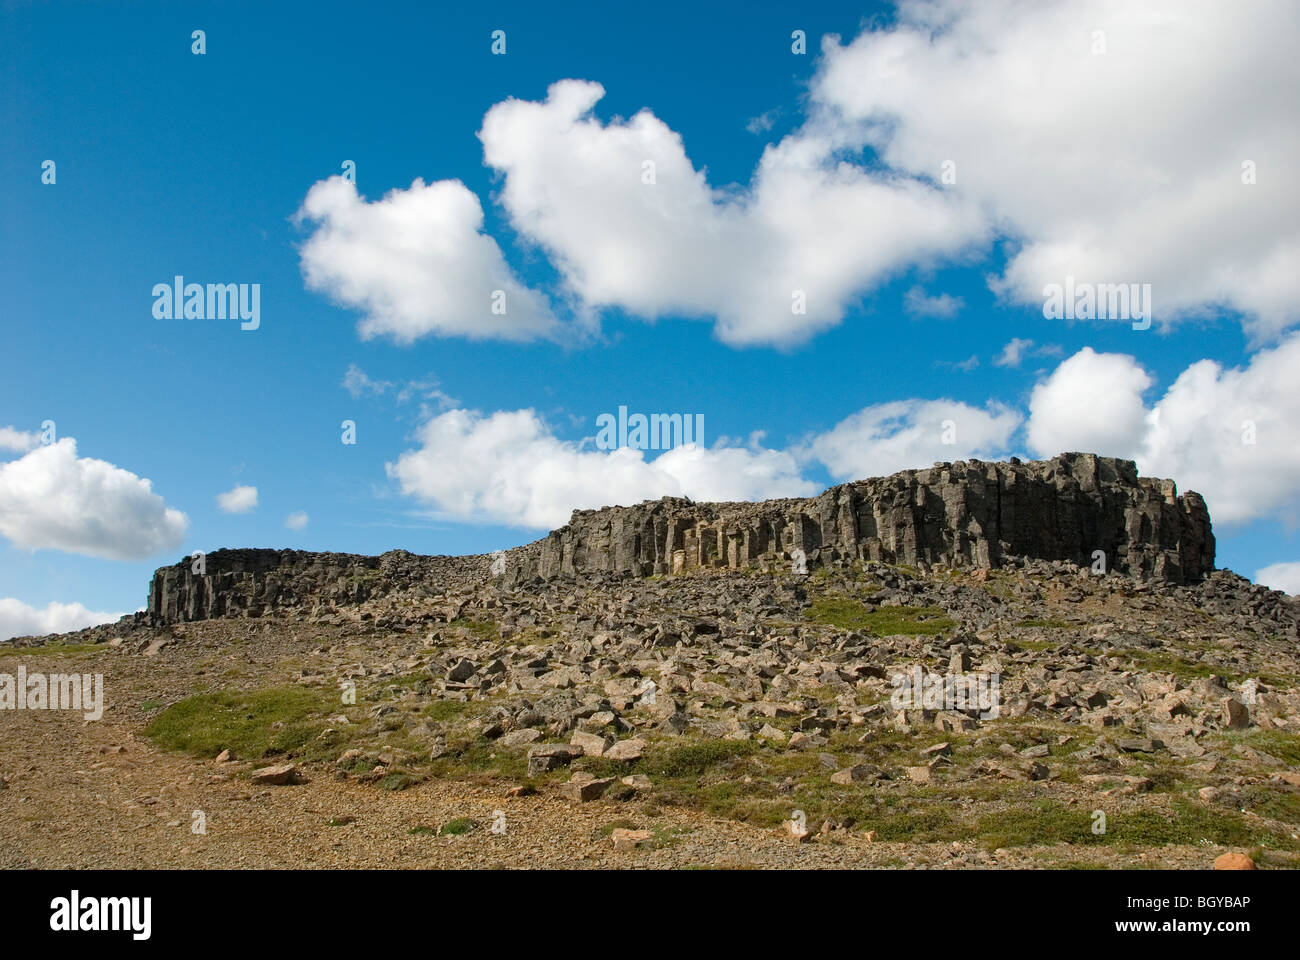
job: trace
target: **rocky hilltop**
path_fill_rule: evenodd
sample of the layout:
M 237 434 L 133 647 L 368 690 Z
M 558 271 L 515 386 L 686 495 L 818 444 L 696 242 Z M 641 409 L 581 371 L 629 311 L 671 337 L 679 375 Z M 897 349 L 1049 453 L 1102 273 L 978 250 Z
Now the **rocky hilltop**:
M 931 564 L 960 567 L 998 567 L 1009 556 L 1068 561 L 1091 567 L 1096 550 L 1104 552 L 1107 569 L 1178 584 L 1196 582 L 1214 568 L 1214 540 L 1205 501 L 1193 491 L 1179 496 L 1174 481 L 1139 478 L 1133 461 L 1070 452 L 1047 461 L 993 463 L 962 461 L 834 486 L 816 498 L 773 500 L 757 503 L 697 503 L 673 497 L 634 506 L 575 511 L 569 524 L 537 542 L 510 552 L 519 578 L 598 573 L 661 575 L 702 568 L 765 569 L 787 566 L 801 550 L 809 569 L 841 561 L 858 560 L 910 565 Z
M 146 612 L 70 635 L 18 639 L 4 652 L 32 673 L 65 669 L 103 675 L 106 703 L 100 723 L 72 711 L 0 711 L 0 867 L 61 866 L 664 866 L 842 867 L 1207 866 L 1224 855 L 1270 867 L 1300 867 L 1300 601 L 1213 566 L 1214 543 L 1202 498 L 1137 475 L 1132 463 L 1076 454 L 1038 463 L 957 463 L 834 487 L 818 497 L 732 505 L 670 499 L 579 513 L 545 539 L 494 555 L 451 557 L 222 550 L 157 571 Z M 209 811 L 217 828 L 196 841 L 187 828 L 194 810 Z M 409 802 L 384 799 L 399 789 L 418 792 Z
M 1046 461 L 994 463 L 962 461 L 834 486 L 815 498 L 770 500 L 758 503 L 700 503 L 669 497 L 633 506 L 574 511 L 570 523 L 537 541 L 493 556 L 428 557 L 395 550 L 378 557 L 282 550 L 222 550 L 157 570 L 150 586 L 147 615 L 152 624 L 259 615 L 273 608 L 354 604 L 395 591 L 412 591 L 498 576 L 506 585 L 603 574 L 638 577 L 715 569 L 770 571 L 830 567 L 848 561 L 965 568 L 998 568 L 1012 557 L 1064 561 L 1091 568 L 1101 551 L 1106 570 L 1173 584 L 1197 583 L 1214 568 L 1215 543 L 1205 502 L 1194 491 L 1179 495 L 1174 481 L 1139 477 L 1133 461 L 1068 452 Z

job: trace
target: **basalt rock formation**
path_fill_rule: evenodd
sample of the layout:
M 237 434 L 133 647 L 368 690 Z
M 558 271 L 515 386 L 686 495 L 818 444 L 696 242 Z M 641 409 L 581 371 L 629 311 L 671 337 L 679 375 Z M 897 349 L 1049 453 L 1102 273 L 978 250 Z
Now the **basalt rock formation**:
M 1214 569 L 1215 543 L 1205 502 L 1194 491 L 1179 495 L 1173 481 L 1138 477 L 1134 462 L 1071 452 L 1047 461 L 992 463 L 968 460 L 838 485 L 813 498 L 771 500 L 758 503 L 700 503 L 669 497 L 632 506 L 575 511 L 569 523 L 538 541 L 492 556 L 430 557 L 395 550 L 378 557 L 285 550 L 223 550 L 157 570 L 152 581 L 146 617 L 156 623 L 261 615 L 274 608 L 354 603 L 399 590 L 420 592 L 423 586 L 500 576 L 505 584 L 604 575 L 639 577 L 715 569 L 809 571 L 847 561 L 994 568 L 1015 557 L 1067 562 L 1172 584 L 1196 583 Z

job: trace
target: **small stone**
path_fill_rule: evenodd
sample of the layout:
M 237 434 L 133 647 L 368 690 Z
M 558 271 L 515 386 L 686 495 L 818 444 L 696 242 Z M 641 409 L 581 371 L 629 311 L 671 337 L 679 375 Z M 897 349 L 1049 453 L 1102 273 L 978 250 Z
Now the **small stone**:
M 592 731 L 596 731 L 615 722 L 615 716 L 613 712 L 609 711 L 598 711 L 582 722 L 581 728 Z
M 627 762 L 639 759 L 643 756 L 647 741 L 637 738 L 633 738 L 616 742 L 606 750 L 604 754 L 605 758 L 617 761 Z
M 930 784 L 932 780 L 932 773 L 931 768 L 926 764 L 921 766 L 911 766 L 906 768 L 906 772 L 909 778 L 914 782 L 920 784 Z
M 867 764 L 858 764 L 835 772 L 831 777 L 831 781 L 839 785 L 849 785 L 856 782 L 865 782 L 879 779 L 879 769 Z
M 638 791 L 647 791 L 652 787 L 652 783 L 648 776 L 641 774 L 634 774 L 620 778 L 621 783 Z
M 215 758 L 215 763 L 224 763 L 230 761 L 232 758 L 231 752 L 227 749 L 223 749 Z
M 363 751 L 359 749 L 353 748 L 345 751 L 336 759 L 336 764 L 340 767 L 351 767 L 364 756 Z
M 524 728 L 506 733 L 499 740 L 500 745 L 507 748 L 518 748 L 532 744 L 541 738 L 541 733 L 535 728 Z
M 1250 857 L 1240 853 L 1230 852 L 1221 855 L 1214 861 L 1213 868 L 1217 870 L 1253 870 L 1257 869 L 1256 865 Z
M 559 792 L 567 799 L 582 803 L 589 802 L 599 798 L 614 781 L 613 777 L 607 778 L 575 780 L 560 785 Z
M 477 666 L 471 661 L 467 659 L 461 659 L 449 669 L 446 675 L 447 679 L 454 682 L 461 683 L 471 678 L 477 671 Z
M 297 778 L 297 765 L 292 763 L 264 767 L 254 771 L 251 776 L 253 782 L 262 785 L 285 785 L 295 782 Z
M 614 741 L 610 738 L 597 734 L 578 731 L 573 734 L 570 741 L 573 746 L 579 747 L 586 756 L 601 757 Z
M 1223 705 L 1223 713 L 1224 721 L 1228 729 L 1244 729 L 1250 726 L 1250 718 L 1248 708 L 1234 697 L 1224 698 Z
M 568 744 L 543 744 L 531 747 L 528 754 L 528 775 L 533 776 L 567 765 L 584 754 L 582 748 Z
M 621 828 L 615 828 L 611 833 L 614 849 L 624 851 L 634 849 L 644 842 L 653 838 L 653 832 L 649 830 L 637 830 Z

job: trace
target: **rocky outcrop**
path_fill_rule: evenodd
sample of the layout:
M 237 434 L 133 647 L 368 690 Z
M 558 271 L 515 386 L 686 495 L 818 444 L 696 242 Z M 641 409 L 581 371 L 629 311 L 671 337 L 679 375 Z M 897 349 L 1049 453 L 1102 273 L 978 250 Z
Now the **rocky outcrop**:
M 489 575 L 490 557 L 421 556 L 398 550 L 375 556 L 268 549 L 220 550 L 187 559 L 156 571 L 150 585 L 147 614 L 155 622 L 195 621 L 225 617 L 259 617 L 273 608 L 304 607 L 309 611 L 323 607 L 361 603 L 373 597 L 404 590 L 420 593 L 423 588 L 476 576 L 481 579 Z
M 1214 567 L 1214 540 L 1206 504 L 1194 491 L 1180 496 L 1173 481 L 1139 478 L 1134 462 L 1071 452 L 1047 461 L 993 463 L 960 461 L 832 487 L 816 498 L 775 500 L 758 503 L 698 503 L 671 497 L 634 506 L 575 511 L 570 523 L 537 543 L 508 552 L 512 578 L 575 576 L 598 572 L 637 575 L 663 575 L 704 568 L 789 568 L 802 556 L 809 569 L 836 561 L 859 560 L 904 564 L 997 567 L 1010 555 L 1069 561 L 1091 568 L 1099 550 L 1106 569 L 1179 584 L 1198 581 Z
M 275 608 L 296 607 L 312 611 L 398 592 L 433 595 L 452 583 L 498 577 L 506 584 L 597 575 L 642 577 L 705 570 L 811 570 L 845 561 L 983 568 L 1002 566 L 1012 556 L 1071 562 L 1091 569 L 1100 557 L 1105 569 L 1174 584 L 1196 583 L 1214 568 L 1214 540 L 1206 504 L 1197 493 L 1178 494 L 1173 481 L 1138 477 L 1134 462 L 1071 452 L 1046 461 L 993 463 L 960 461 L 832 487 L 818 497 L 746 503 L 700 503 L 670 497 L 633 506 L 575 511 L 569 524 L 539 540 L 495 556 L 441 557 L 393 551 L 378 557 L 282 550 L 221 550 L 157 570 L 151 584 L 146 618 L 152 623 L 260 616 Z

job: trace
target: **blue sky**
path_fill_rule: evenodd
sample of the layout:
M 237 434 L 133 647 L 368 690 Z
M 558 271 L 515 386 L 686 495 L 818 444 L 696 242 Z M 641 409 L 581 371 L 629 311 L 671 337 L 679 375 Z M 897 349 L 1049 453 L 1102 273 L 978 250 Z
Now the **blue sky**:
M 1296 315 L 1295 116 L 1256 96 L 1220 129 L 1212 76 L 1168 112 L 1149 109 L 1200 74 L 1295 78 L 1270 29 L 1226 25 L 1231 52 L 1200 62 L 1141 18 L 1100 0 L 1003 30 L 954 8 L 851 4 L 664 4 L 615 10 L 604 4 L 503 4 L 472 12 L 415 4 L 18 4 L 0 13 L 0 174 L 8 188 L 0 230 L 4 349 L 0 420 L 14 439 L 0 454 L 0 596 L 41 612 L 54 602 L 114 613 L 142 606 L 151 570 L 193 551 L 246 545 L 354 552 L 475 553 L 533 540 L 570 508 L 664 493 L 774 495 L 961 456 L 1046 455 L 1086 443 L 1205 492 L 1216 520 L 1220 564 L 1247 574 L 1296 560 L 1295 391 L 1283 377 Z M 618 410 L 703 414 L 709 456 L 690 465 L 613 464 L 592 446 L 596 416 Z M 1083 279 L 1153 283 L 1156 320 L 1148 331 L 1122 320 L 1048 321 L 1033 291 L 1062 264 Z M 553 329 L 524 338 L 475 302 L 424 315 L 423 285 L 474 277 L 495 246 L 513 282 L 547 310 Z M 364 215 L 395 190 L 394 214 L 419 238 L 436 234 L 442 209 L 408 193 L 417 177 L 481 207 L 482 219 L 437 262 L 393 256 L 393 234 Z M 216 319 L 155 319 L 151 289 L 180 273 L 187 281 L 261 284 L 260 329 Z M 797 259 L 812 277 L 813 323 L 760 324 L 747 293 Z M 575 161 L 556 82 L 599 82 L 560 88 L 595 105 L 579 114 L 590 153 Z M 328 216 L 297 216 L 312 189 L 352 160 L 356 187 L 338 180 Z M 47 419 L 77 449 L 17 473 Z M 605 215 L 633 254 L 610 262 L 585 226 Z M 1253 450 L 1228 449 L 1210 434 L 1236 435 L 1244 410 L 1262 426 Z M 227 513 L 216 498 L 240 485 L 257 488 L 256 508 Z M 162 524 L 130 546 L 112 546 L 114 523 Z M 772 172 L 759 164 L 781 144 L 814 155 Z M 122 475 L 86 466 L 93 459 L 145 480 L 178 522 Z M 378 301 L 398 305 L 369 338 L 358 327 Z M 1065 93 L 1017 78 L 1017 64 L 1058 77 Z M 1196 37 L 1218 12 L 1178 4 Z M 620 157 L 659 156 L 656 185 Z M 945 409 L 957 423 L 958 444 L 935 447 Z M 958 158 L 956 185 L 939 182 L 945 148 Z M 1258 182 L 1243 184 L 1237 157 L 1259 164 Z M 671 238 L 717 231 L 684 253 Z M 827 170 L 849 177 L 851 194 L 834 193 Z M 303 253 L 331 227 L 339 246 Z M 654 121 L 633 134 L 626 121 L 644 109 Z M 357 422 L 357 444 L 339 442 L 345 419 Z M 791 52 L 793 30 L 806 31 L 807 54 Z M 496 29 L 506 31 L 506 55 L 491 54 Z M 191 52 L 194 29 L 205 30 L 206 53 Z

